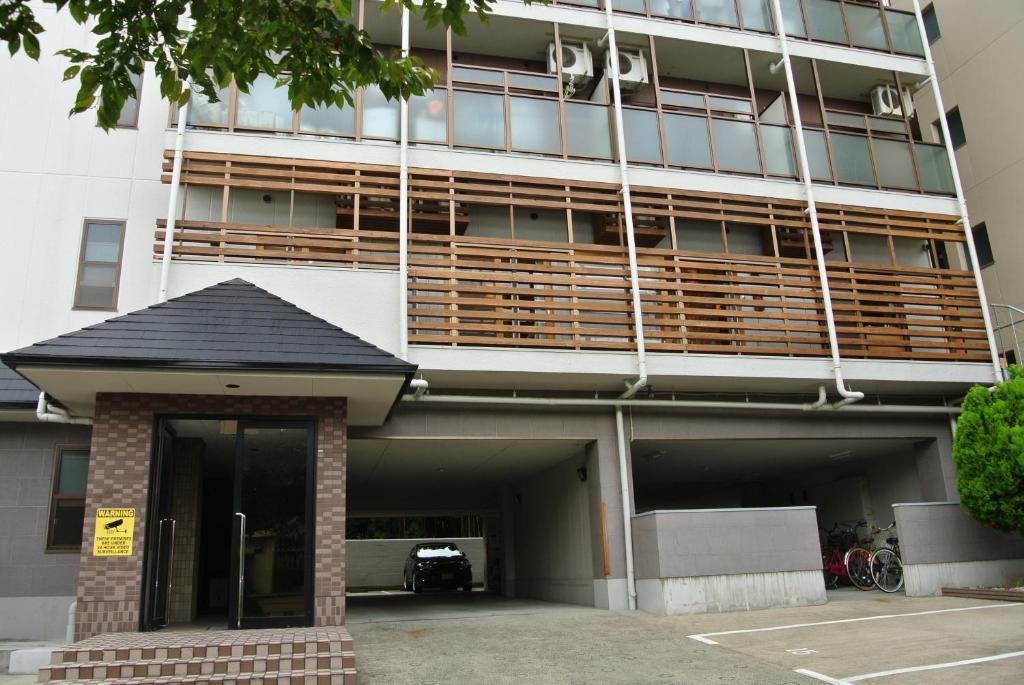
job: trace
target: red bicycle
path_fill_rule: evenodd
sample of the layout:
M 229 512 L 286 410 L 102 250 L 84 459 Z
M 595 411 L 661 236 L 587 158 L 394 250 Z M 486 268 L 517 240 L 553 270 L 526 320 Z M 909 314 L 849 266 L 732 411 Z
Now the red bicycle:
M 844 524 L 836 523 L 831 530 L 820 529 L 825 535 L 826 541 L 822 546 L 822 559 L 824 580 L 826 589 L 836 589 L 843 578 L 860 590 L 870 590 L 874 585 L 871 570 L 871 551 L 861 545 L 857 532 L 860 527 L 868 525 L 865 520 Z

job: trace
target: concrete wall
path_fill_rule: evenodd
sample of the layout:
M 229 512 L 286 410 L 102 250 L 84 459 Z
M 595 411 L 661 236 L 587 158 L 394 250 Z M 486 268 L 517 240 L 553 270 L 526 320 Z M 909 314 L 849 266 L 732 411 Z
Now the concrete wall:
M 817 604 L 826 601 L 814 507 L 794 507 L 774 509 L 699 510 L 653 512 L 634 517 L 633 526 L 638 608 L 655 614 L 684 614 Z
M 74 600 L 79 558 L 78 552 L 46 552 L 46 539 L 57 446 L 88 447 L 91 429 L 84 427 L 37 423 L 0 423 L 0 639 L 62 640 L 66 632 L 68 607 Z
M 591 555 L 591 522 L 587 484 L 579 480 L 576 470 L 583 462 L 582 454 L 579 459 L 571 459 L 523 481 L 512 488 L 513 494 L 512 514 L 514 519 L 515 578 L 508 580 L 516 596 L 593 606 L 594 602 L 594 578 Z
M 375 589 L 394 589 L 403 587 L 403 571 L 406 558 L 411 548 L 417 543 L 433 541 L 437 538 L 424 538 L 420 539 L 389 539 L 347 540 L 346 578 L 350 590 Z M 483 583 L 486 562 L 484 538 L 444 538 L 444 540 L 454 542 L 466 555 L 472 566 L 472 575 L 474 584 Z
M 973 519 L 955 502 L 944 503 L 898 504 L 894 507 L 904 567 L 906 593 L 911 596 L 938 595 L 943 586 L 999 586 L 1018 582 L 1024 575 L 1024 535 L 1000 532 L 985 527 Z

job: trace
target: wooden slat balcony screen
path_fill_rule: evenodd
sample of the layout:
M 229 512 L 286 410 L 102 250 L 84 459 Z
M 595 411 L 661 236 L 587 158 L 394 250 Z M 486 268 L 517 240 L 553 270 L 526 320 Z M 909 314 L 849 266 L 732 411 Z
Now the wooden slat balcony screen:
M 411 344 L 626 351 L 636 349 L 621 200 L 617 185 L 421 169 L 410 170 L 409 333 Z M 821 290 L 804 203 L 799 201 L 635 187 L 633 201 L 645 339 L 652 352 L 819 356 L 829 355 Z M 172 256 L 180 260 L 398 270 L 398 177 L 397 168 L 305 160 L 186 152 L 182 174 L 187 199 L 203 186 L 221 194 L 210 217 L 178 220 Z M 947 265 L 965 235 L 952 216 L 820 205 L 820 219 L 842 355 L 857 358 L 985 361 L 988 348 L 973 274 Z M 321 198 L 336 215 L 330 225 L 308 226 L 229 221 L 232 192 L 283 193 L 293 199 L 285 224 L 295 223 L 297 196 Z M 558 229 L 539 234 L 532 221 L 548 221 Z M 156 233 L 155 254 L 162 253 L 163 220 Z

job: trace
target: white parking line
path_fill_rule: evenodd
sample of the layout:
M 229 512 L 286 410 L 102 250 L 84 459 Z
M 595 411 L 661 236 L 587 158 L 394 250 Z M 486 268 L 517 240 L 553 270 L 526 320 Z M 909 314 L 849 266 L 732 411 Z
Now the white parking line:
M 915 672 L 935 670 L 970 665 L 1018 657 L 1024 656 L 1024 651 L 1017 651 L 984 657 L 944 663 L 896 669 L 848 677 L 844 680 L 849 683 L 876 678 Z
M 873 616 L 798 624 L 715 632 L 689 635 L 688 638 L 709 644 L 718 644 L 718 642 L 707 638 L 718 636 L 763 632 L 768 632 L 816 626 L 888 619 L 967 611 L 1006 608 L 1024 607 L 1024 603 L 1001 603 L 955 608 Z
M 846 681 L 837 679 L 806 669 L 796 669 L 795 672 L 831 685 L 851 685 Z

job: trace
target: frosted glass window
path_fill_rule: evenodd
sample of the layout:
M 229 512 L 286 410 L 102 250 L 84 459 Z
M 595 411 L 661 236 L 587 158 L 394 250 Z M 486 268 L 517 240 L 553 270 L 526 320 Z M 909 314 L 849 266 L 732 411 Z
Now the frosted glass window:
M 828 150 L 824 132 L 822 131 L 804 129 L 804 137 L 812 179 L 827 180 L 832 181 L 832 175 L 829 163 Z
M 135 127 L 138 121 L 139 105 L 138 97 L 141 97 L 141 89 L 142 75 L 131 73 L 130 80 L 136 92 L 135 96 L 129 96 L 126 100 L 119 115 L 116 125 L 118 127 Z
M 881 185 L 886 188 L 901 189 L 917 189 L 917 183 L 909 143 L 901 141 L 882 139 L 874 139 L 873 144 L 875 157 L 878 168 Z
M 664 120 L 667 152 L 670 164 L 679 166 L 708 168 L 712 167 L 710 143 L 708 136 L 707 119 L 703 117 L 665 113 Z
M 628 161 L 636 162 L 661 163 L 661 156 L 657 117 L 655 112 L 645 110 L 623 109 L 624 134 Z
M 615 11 L 620 11 L 629 13 L 646 14 L 644 3 L 644 0 L 612 0 L 612 6 Z
M 218 102 L 213 102 L 201 93 L 194 91 L 190 98 L 187 119 L 187 124 L 202 126 L 221 126 L 226 127 L 228 123 L 229 104 L 230 92 L 229 88 L 222 88 L 217 90 Z M 175 123 L 177 120 L 177 110 L 175 110 Z
M 847 43 L 847 38 L 840 4 L 835 0 L 806 0 L 808 31 L 811 38 L 817 40 L 840 43 Z
M 87 221 L 84 226 L 74 304 L 76 308 L 105 309 L 116 309 L 117 294 L 124 233 L 124 224 L 120 222 L 107 222 Z
M 558 154 L 561 150 L 558 105 L 557 101 L 510 96 L 511 133 L 513 149 Z
M 606 107 L 575 102 L 565 102 L 565 113 L 568 153 L 573 156 L 607 159 L 611 157 L 611 142 L 608 118 L 608 111 Z
M 724 170 L 760 173 L 760 169 L 757 145 L 754 127 L 752 123 L 713 119 L 713 126 L 715 149 L 719 169 Z
M 505 150 L 505 125 L 503 97 L 501 95 L 463 91 L 455 91 L 454 96 L 454 144 L 459 145 L 474 146 Z
M 446 90 L 436 90 L 420 96 L 412 96 L 409 100 L 409 132 L 411 140 L 425 142 L 442 144 L 447 142 L 447 104 Z
M 945 193 L 951 194 L 955 192 L 952 173 L 945 147 L 925 144 L 916 144 L 915 146 L 923 188 L 926 192 Z
M 784 28 L 787 35 L 798 37 L 806 37 L 806 32 L 803 17 L 800 5 L 800 0 L 781 0 L 781 6 Z
M 249 93 L 238 92 L 236 126 L 240 128 L 250 128 L 280 130 L 292 130 L 292 108 L 286 87 L 276 87 L 276 79 L 266 75 L 260 75 L 249 88 Z
M 302 132 L 351 136 L 355 134 L 355 111 L 353 107 L 347 107 L 340 108 L 335 106 L 311 108 L 305 105 L 300 112 L 300 121 L 299 130 Z
M 741 10 L 744 28 L 750 30 L 770 31 L 772 26 L 769 4 L 770 0 L 740 0 Z
M 850 3 L 845 4 L 847 20 L 853 44 L 862 47 L 883 50 L 888 49 L 879 9 Z
M 368 86 L 363 90 L 362 103 L 362 137 L 380 138 L 397 140 L 399 136 L 400 104 L 397 100 L 387 100 L 377 86 Z
M 913 14 L 908 14 L 887 9 L 885 14 L 893 47 L 896 52 L 922 57 L 924 56 L 924 51 L 915 17 Z
M 650 0 L 651 12 L 654 15 L 680 19 L 693 19 L 693 12 L 690 4 L 690 0 Z
M 789 127 L 761 126 L 761 136 L 765 154 L 765 164 L 767 172 L 771 174 L 796 177 L 797 173 L 793 151 L 791 133 Z
M 864 185 L 875 185 L 875 181 L 868 149 L 868 141 L 866 137 L 834 133 L 831 136 L 831 145 L 835 158 L 836 174 L 840 182 Z
M 702 22 L 721 24 L 732 26 L 738 26 L 738 21 L 736 11 L 736 6 L 734 0 L 694 0 L 697 13 L 698 20 Z

